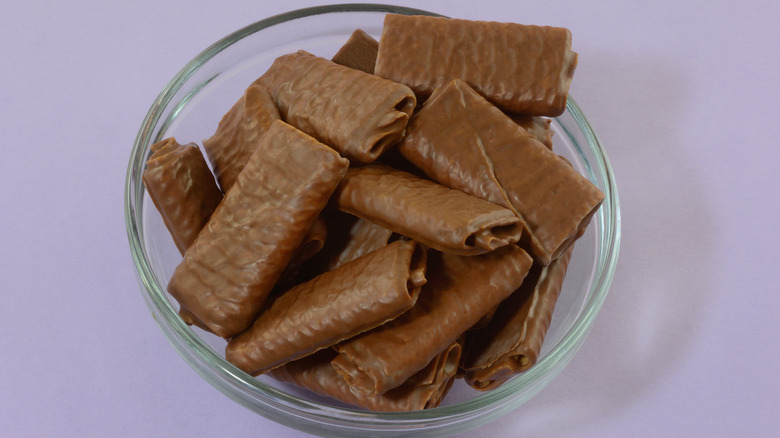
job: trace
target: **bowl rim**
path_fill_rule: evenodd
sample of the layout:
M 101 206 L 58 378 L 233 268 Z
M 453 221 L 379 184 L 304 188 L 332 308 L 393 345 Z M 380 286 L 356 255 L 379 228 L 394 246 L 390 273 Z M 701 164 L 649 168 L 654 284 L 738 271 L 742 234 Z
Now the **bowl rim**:
M 356 4 L 328 5 L 299 9 L 272 16 L 244 27 L 219 40 L 197 55 L 174 76 L 156 98 L 146 115 L 134 141 L 126 174 L 124 197 L 125 220 L 131 254 L 144 291 L 143 295 L 158 325 L 182 357 L 204 378 L 223 392 L 235 389 L 251 395 L 252 400 L 244 398 L 238 401 L 248 407 L 261 398 L 275 411 L 282 411 L 297 417 L 321 423 L 334 421 L 354 427 L 379 427 L 401 423 L 406 425 L 427 424 L 438 419 L 469 417 L 502 408 L 513 400 L 512 394 L 548 375 L 550 379 L 564 367 L 554 367 L 561 360 L 569 361 L 587 335 L 609 291 L 617 264 L 621 238 L 621 220 L 619 199 L 613 171 L 603 146 L 577 103 L 570 95 L 566 107 L 584 134 L 599 173 L 603 178 L 605 200 L 597 213 L 598 221 L 604 225 L 599 237 L 602 249 L 598 261 L 600 268 L 594 280 L 583 310 L 558 343 L 535 366 L 504 385 L 468 400 L 427 410 L 408 412 L 375 412 L 331 406 L 285 393 L 243 372 L 220 356 L 183 322 L 169 301 L 148 260 L 144 246 L 142 221 L 144 188 L 140 177 L 145 166 L 145 155 L 155 127 L 177 91 L 203 64 L 234 43 L 250 35 L 272 26 L 300 18 L 332 13 L 353 12 L 395 13 L 443 16 L 435 13 L 418 9 L 384 4 Z M 206 375 L 194 363 L 207 366 L 211 375 Z

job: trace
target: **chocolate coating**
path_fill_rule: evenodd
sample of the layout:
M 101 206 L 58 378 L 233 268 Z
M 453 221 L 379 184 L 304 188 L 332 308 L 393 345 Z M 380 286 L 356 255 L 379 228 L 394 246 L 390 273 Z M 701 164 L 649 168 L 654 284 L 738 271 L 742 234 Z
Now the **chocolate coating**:
M 297 263 L 302 263 L 310 259 L 320 251 L 324 246 L 328 234 L 327 225 L 324 219 L 320 215 L 312 226 L 307 232 L 295 258 L 296 258 Z
M 331 363 L 355 391 L 371 395 L 382 394 L 391 389 L 397 387 L 428 364 L 433 357 L 454 342 L 483 316 L 520 286 L 532 263 L 531 257 L 514 244 L 483 255 L 467 257 L 429 251 L 427 275 L 428 279 L 414 307 L 396 319 L 376 329 L 339 344 L 335 347 L 339 354 Z
M 485 149 L 484 142 L 497 141 L 496 120 L 480 108 L 474 108 L 471 97 L 474 92 L 464 81 L 453 80 L 445 86 L 438 88 L 411 120 L 407 128 L 407 134 L 398 147 L 401 155 L 435 181 L 448 187 L 455 189 L 513 210 L 512 205 L 493 172 L 493 165 Z M 523 134 L 518 130 L 513 130 L 507 134 L 513 136 Z M 512 137 L 500 141 L 514 141 Z
M 552 138 L 554 134 L 550 126 L 551 122 L 551 119 L 537 116 L 517 115 L 510 115 L 510 118 L 528 132 L 532 136 L 542 143 L 551 150 L 553 149 L 553 142 Z
M 486 327 L 468 333 L 462 366 L 466 382 L 477 390 L 488 390 L 496 388 L 517 374 L 524 372 L 537 362 L 562 286 L 574 246 L 570 246 L 561 256 L 547 266 L 534 265 L 520 288 L 500 304 L 492 320 Z
M 604 194 L 592 183 L 578 172 L 564 159 L 551 151 L 533 137 L 527 135 L 519 137 L 516 142 L 486 143 L 486 150 L 492 161 L 495 174 L 515 209 L 520 215 L 528 232 L 524 232 L 521 242 L 541 265 L 546 265 L 557 258 L 578 238 L 583 234 L 592 217 L 603 202 Z
M 325 245 L 328 235 L 328 228 L 325 220 L 321 214 L 307 232 L 291 260 L 281 275 L 274 290 L 278 292 L 288 289 L 298 283 L 299 270 L 307 261 L 318 254 Z
M 218 335 L 228 338 L 248 329 L 277 280 L 346 171 L 348 162 L 331 149 L 283 122 L 275 121 L 263 137 L 238 178 L 175 271 L 168 285 L 168 290 L 180 303 Z
M 401 139 L 416 102 L 415 95 L 407 86 L 338 64 L 302 51 L 278 57 L 267 72 L 254 82 L 267 88 L 273 97 L 284 120 L 332 147 L 352 160 L 363 163 L 373 162 L 389 147 Z
M 571 32 L 565 28 L 467 20 L 436 17 L 388 14 L 385 18 L 374 74 L 408 85 L 422 102 L 437 88 L 456 78 L 462 79 L 503 110 L 530 115 L 557 116 L 563 113 L 570 85 L 577 61 L 577 54 L 571 51 Z
M 372 74 L 373 74 L 379 45 L 378 41 L 361 29 L 356 29 L 347 41 L 332 58 L 332 62 L 342 65 Z
M 226 350 L 226 359 L 251 375 L 257 375 L 351 337 L 389 321 L 406 311 L 414 304 L 425 281 L 426 250 L 413 241 L 398 241 L 350 262 L 335 270 L 326 272 L 285 292 L 261 313 L 250 329 L 229 341 Z
M 335 269 L 348 262 L 378 249 L 388 244 L 393 236 L 393 232 L 368 220 L 360 218 L 356 218 L 348 233 L 343 239 L 344 245 L 329 261 L 328 270 Z
M 551 151 L 465 83 L 456 79 L 436 91 L 410 123 L 409 133 L 399 147 L 403 156 L 422 169 L 434 180 L 502 205 L 508 202 L 526 226 L 521 242 L 541 265 L 546 265 L 556 258 L 582 233 L 604 198 L 603 193 L 562 158 Z
M 202 154 L 194 142 L 183 146 L 171 137 L 150 146 L 153 152 L 148 161 L 142 179 L 149 196 L 157 208 L 177 247 L 183 255 L 188 247 L 192 244 L 222 199 L 222 195 Z
M 333 202 L 341 210 L 369 220 L 386 228 L 441 251 L 465 255 L 481 254 L 518 241 L 522 232 L 522 226 L 512 211 L 495 204 L 416 176 L 384 166 L 371 165 L 358 168 L 351 168 L 334 195 Z
M 260 139 L 268 130 L 273 121 L 281 119 L 272 97 L 263 87 L 253 85 L 248 87 L 244 94 L 222 118 L 214 135 L 203 141 L 203 146 L 213 167 L 215 175 L 223 192 L 227 192 L 234 183 L 237 177 L 254 151 Z
M 398 235 L 387 229 L 369 221 L 332 208 L 327 208 L 323 213 L 324 220 L 327 224 L 329 238 L 320 252 L 309 261 L 302 265 L 298 277 L 300 281 L 308 280 L 324 272 L 332 270 L 354 259 L 378 249 L 397 239 Z
M 452 384 L 462 348 L 456 343 L 448 347 L 431 360 L 428 365 L 397 388 L 377 396 L 370 396 L 352 391 L 348 385 L 329 363 L 336 354 L 332 349 L 327 349 L 270 371 L 268 374 L 281 381 L 287 382 L 342 402 L 373 411 L 411 411 L 438 407 Z

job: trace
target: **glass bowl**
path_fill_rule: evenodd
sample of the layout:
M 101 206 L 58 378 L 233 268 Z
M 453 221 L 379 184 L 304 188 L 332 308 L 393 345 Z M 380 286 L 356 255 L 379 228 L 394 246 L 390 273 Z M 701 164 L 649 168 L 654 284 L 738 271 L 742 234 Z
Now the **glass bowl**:
M 293 11 L 268 18 L 239 30 L 212 45 L 185 66 L 168 84 L 153 103 L 137 135 L 130 157 L 126 179 L 125 210 L 128 237 L 144 300 L 161 330 L 184 360 L 207 381 L 227 396 L 251 410 L 272 420 L 309 433 L 325 436 L 442 436 L 465 431 L 491 421 L 523 404 L 546 386 L 570 361 L 583 342 L 608 292 L 616 266 L 620 237 L 620 217 L 618 195 L 611 167 L 603 148 L 578 105 L 570 97 L 564 114 L 553 120 L 555 149 L 604 192 L 606 199 L 582 238 L 578 241 L 539 361 L 534 367 L 491 392 L 477 392 L 458 380 L 440 407 L 429 410 L 405 413 L 375 413 L 351 408 L 263 376 L 256 378 L 244 373 L 224 359 L 225 340 L 187 325 L 177 316 L 178 304 L 166 293 L 166 285 L 181 258 L 160 216 L 145 191 L 141 178 L 152 143 L 173 135 L 180 143 L 197 142 L 212 135 L 221 117 L 243 93 L 246 87 L 266 70 L 277 56 L 302 49 L 327 58 L 331 57 L 355 29 L 361 28 L 376 38 L 380 35 L 384 15 L 388 13 L 438 15 L 429 12 L 396 6 L 351 4 L 318 7 Z

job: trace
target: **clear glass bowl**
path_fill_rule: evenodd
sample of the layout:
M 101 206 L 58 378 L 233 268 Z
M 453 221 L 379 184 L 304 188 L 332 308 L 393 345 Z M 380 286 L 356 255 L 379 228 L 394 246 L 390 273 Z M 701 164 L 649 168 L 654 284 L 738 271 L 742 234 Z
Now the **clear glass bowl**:
M 620 217 L 618 195 L 612 171 L 604 149 L 577 104 L 570 97 L 565 113 L 553 121 L 555 150 L 569 160 L 607 195 L 585 234 L 578 242 L 540 359 L 535 366 L 492 392 L 477 392 L 458 380 L 440 408 L 408 413 L 375 413 L 353 409 L 265 377 L 255 378 L 238 369 L 224 359 L 225 341 L 186 324 L 177 315 L 178 304 L 166 293 L 167 282 L 181 258 L 157 211 L 145 191 L 141 178 L 152 144 L 171 135 L 182 143 L 199 142 L 212 135 L 221 117 L 242 94 L 246 87 L 266 70 L 277 56 L 302 49 L 329 59 L 355 29 L 361 28 L 378 39 L 384 15 L 388 13 L 437 15 L 429 12 L 396 6 L 351 4 L 319 7 L 294 11 L 268 18 L 239 30 L 206 49 L 182 69 L 170 82 L 153 103 L 139 131 L 131 153 L 126 179 L 125 210 L 128 237 L 144 300 L 161 330 L 184 360 L 207 381 L 230 398 L 267 418 L 309 433 L 333 437 L 395 436 L 400 435 L 439 436 L 462 432 L 491 421 L 523 404 L 546 386 L 569 362 L 584 340 L 608 292 L 616 266 L 620 237 Z

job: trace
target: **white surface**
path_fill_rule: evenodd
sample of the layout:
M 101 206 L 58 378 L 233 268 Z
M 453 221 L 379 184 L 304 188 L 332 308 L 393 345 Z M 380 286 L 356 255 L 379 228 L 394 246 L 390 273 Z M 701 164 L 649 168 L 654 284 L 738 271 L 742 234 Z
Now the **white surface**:
M 773 2 L 644 2 L 640 7 L 617 1 L 482 2 L 459 1 L 398 2 L 455 17 L 564 26 L 572 30 L 579 63 L 572 90 L 608 150 L 617 179 L 623 211 L 623 245 L 613 288 L 588 339 L 568 368 L 536 398 L 500 420 L 462 436 L 516 437 L 689 436 L 774 436 L 780 396 L 778 329 L 779 196 L 776 175 L 780 165 L 778 116 L 780 57 L 777 52 L 779 7 Z M 126 163 L 135 134 L 153 99 L 178 69 L 211 43 L 242 26 L 274 14 L 322 2 L 162 2 L 26 2 L 10 0 L 0 15 L 0 126 L 7 160 L 2 173 L 0 279 L 4 300 L 0 309 L 0 370 L 0 434 L 7 436 L 308 436 L 248 412 L 212 388 L 180 359 L 151 319 L 138 290 L 125 234 L 122 199 Z

